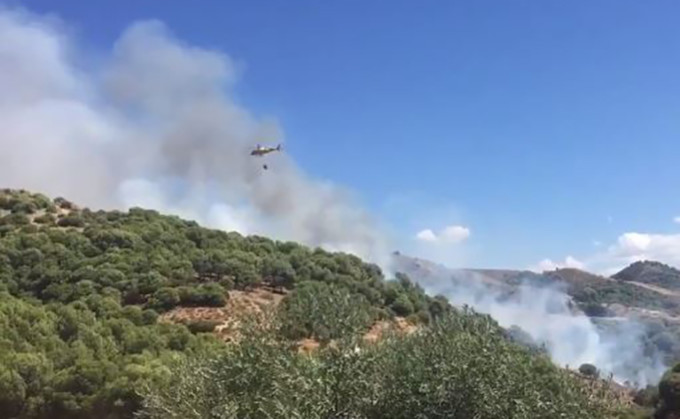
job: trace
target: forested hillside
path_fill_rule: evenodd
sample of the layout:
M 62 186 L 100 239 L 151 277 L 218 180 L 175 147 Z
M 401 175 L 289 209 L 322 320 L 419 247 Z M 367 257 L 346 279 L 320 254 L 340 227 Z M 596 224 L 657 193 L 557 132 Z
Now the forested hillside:
M 24 191 L 2 190 L 0 198 L 0 418 L 131 418 L 136 413 L 148 418 L 259 417 L 306 418 L 352 417 L 363 418 L 463 417 L 565 418 L 610 417 L 620 406 L 606 390 L 558 368 L 541 354 L 516 345 L 492 319 L 466 310 L 455 309 L 442 297 L 431 297 L 404 275 L 386 280 L 379 268 L 350 255 L 312 249 L 293 243 L 202 228 L 194 222 L 138 208 L 124 212 L 81 209 L 63 198 L 53 199 Z M 265 287 L 283 292 L 284 298 L 275 310 L 242 319 L 243 334 L 236 344 L 227 344 L 211 333 L 214 324 L 161 322 L 158 317 L 178 307 L 229 307 L 231 293 Z M 419 329 L 406 336 L 386 334 L 377 344 L 356 339 L 379 322 L 400 317 Z M 295 352 L 296 342 L 306 338 L 320 343 L 318 351 L 306 355 Z

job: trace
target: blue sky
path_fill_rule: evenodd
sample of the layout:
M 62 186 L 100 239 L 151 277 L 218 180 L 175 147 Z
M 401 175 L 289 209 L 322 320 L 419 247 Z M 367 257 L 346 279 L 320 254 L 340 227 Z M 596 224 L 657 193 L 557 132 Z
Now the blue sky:
M 256 0 L 190 3 L 183 1 L 70 1 L 37 0 L 18 3 L 38 13 L 53 12 L 67 21 L 91 49 L 108 48 L 132 21 L 151 18 L 163 21 L 176 36 L 193 45 L 222 51 L 244 66 L 237 92 L 240 101 L 260 115 L 276 116 L 285 133 L 287 151 L 305 171 L 353 189 L 372 211 L 395 228 L 404 249 L 467 266 L 526 268 L 546 258 L 559 262 L 569 255 L 591 267 L 589 259 L 600 261 L 605 248 L 615 253 L 633 242 L 629 256 L 642 255 L 680 264 L 671 253 L 680 248 L 674 217 L 680 215 L 680 24 L 680 3 L 672 1 L 449 1 L 309 1 L 281 2 Z M 436 232 L 452 225 L 467 227 L 471 235 L 458 243 L 416 243 L 415 234 L 426 229 Z

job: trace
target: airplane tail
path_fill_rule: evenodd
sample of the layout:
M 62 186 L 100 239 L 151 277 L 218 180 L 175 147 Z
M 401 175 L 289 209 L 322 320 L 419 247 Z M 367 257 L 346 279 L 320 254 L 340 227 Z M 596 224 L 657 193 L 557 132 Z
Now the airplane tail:
M 281 149 L 281 144 L 278 144 L 276 148 L 277 151 L 280 151 Z

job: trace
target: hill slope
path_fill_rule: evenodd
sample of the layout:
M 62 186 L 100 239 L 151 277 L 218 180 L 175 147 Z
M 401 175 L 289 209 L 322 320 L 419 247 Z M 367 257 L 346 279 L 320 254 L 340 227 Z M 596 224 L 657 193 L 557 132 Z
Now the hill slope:
M 680 290 L 680 270 L 674 268 L 668 265 L 659 262 L 651 261 L 637 261 L 616 274 L 612 276 L 612 278 L 623 281 L 655 286 L 663 289 L 676 290 Z
M 138 208 L 127 211 L 91 211 L 68 202 L 22 191 L 0 191 L 0 412 L 2 418 L 129 418 L 143 410 L 152 418 L 208 416 L 208 410 L 220 409 L 222 417 L 299 417 L 318 418 L 348 414 L 374 418 L 399 417 L 429 411 L 431 415 L 503 416 L 536 417 L 601 417 L 617 405 L 607 395 L 554 366 L 548 359 L 517 346 L 490 317 L 455 309 L 442 297 L 430 297 L 404 274 L 388 281 L 377 267 L 348 254 L 326 252 L 291 243 L 206 229 L 196 223 Z M 355 338 L 375 335 L 375 326 L 404 317 L 420 331 L 401 338 L 386 332 L 380 340 Z M 238 317 L 240 335 L 235 346 L 221 341 L 225 317 Z M 319 347 L 310 357 L 293 350 L 301 341 L 312 339 Z M 272 310 L 266 309 L 266 299 L 276 300 Z

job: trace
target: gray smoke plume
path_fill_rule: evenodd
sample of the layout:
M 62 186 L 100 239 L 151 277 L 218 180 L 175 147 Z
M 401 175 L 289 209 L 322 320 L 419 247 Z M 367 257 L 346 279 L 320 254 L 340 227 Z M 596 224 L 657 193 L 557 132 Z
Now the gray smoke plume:
M 431 264 L 414 267 L 412 263 L 396 260 L 397 269 L 407 273 L 429 293 L 445 295 L 455 306 L 467 305 L 479 312 L 489 314 L 504 328 L 518 327 L 529 335 L 534 345 L 543 345 L 556 364 L 574 369 L 585 363 L 593 364 L 605 375 L 612 374 L 615 381 L 637 387 L 656 384 L 667 368 L 659 352 L 650 352 L 644 345 L 646 326 L 632 318 L 606 318 L 596 322 L 580 311 L 565 290 L 563 284 L 545 280 L 538 275 L 514 275 L 512 281 L 504 281 L 478 271 L 470 270 L 449 269 L 443 266 Z
M 268 236 L 353 253 L 385 266 L 383 256 L 388 254 L 384 236 L 350 193 L 335 185 L 313 179 L 301 172 L 284 151 L 262 158 L 249 157 L 249 152 L 257 143 L 272 144 L 284 141 L 276 122 L 258 119 L 235 101 L 233 92 L 239 68 L 227 55 L 187 45 L 174 38 L 159 21 L 137 22 L 127 29 L 108 53 L 97 57 L 81 53 L 61 22 L 14 10 L 1 10 L 0 15 L 0 93 L 0 184 L 67 197 L 95 209 L 143 206 L 192 218 L 209 226 Z M 261 170 L 266 161 L 270 170 Z
M 667 367 L 658 352 L 650 354 L 645 351 L 644 339 L 646 330 L 645 325 L 631 318 L 614 318 L 604 319 L 598 324 L 579 310 L 560 284 L 552 283 L 537 283 L 531 279 L 519 278 L 519 285 L 511 290 L 506 287 L 489 285 L 491 279 L 479 273 L 460 270 L 448 279 L 431 277 L 425 280 L 423 286 L 430 292 L 445 294 L 455 304 L 466 304 L 480 312 L 489 314 L 505 328 L 516 326 L 528 333 L 536 344 L 544 346 L 557 364 L 574 368 L 586 363 L 593 364 L 605 375 L 613 375 L 614 380 L 620 383 L 627 382 L 633 386 L 655 385 Z

